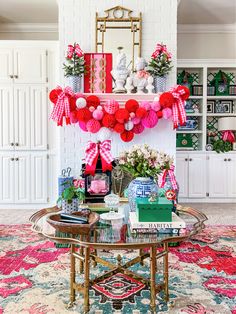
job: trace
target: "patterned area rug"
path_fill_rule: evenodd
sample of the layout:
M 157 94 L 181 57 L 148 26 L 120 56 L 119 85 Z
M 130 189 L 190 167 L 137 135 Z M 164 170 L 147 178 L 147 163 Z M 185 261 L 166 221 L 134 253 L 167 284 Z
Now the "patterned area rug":
M 69 299 L 69 258 L 68 249 L 62 248 L 56 249 L 53 243 L 30 231 L 29 225 L 0 225 L 0 314 L 46 314 L 83 313 L 82 307 L 83 301 L 82 296 L 77 296 L 76 305 L 70 309 L 65 309 Z M 170 258 L 170 296 L 174 303 L 174 307 L 169 309 L 162 299 L 162 294 L 157 295 L 157 312 L 165 313 L 208 314 L 216 313 L 221 314 L 236 313 L 236 227 L 230 226 L 208 226 L 203 233 L 191 240 L 171 249 Z M 90 313 L 98 314 L 107 313 L 115 313 L 136 314 L 149 313 L 150 293 L 145 285 L 123 274 L 118 274 L 95 285 L 90 291 L 91 309 Z M 134 252 L 115 251 L 111 252 L 102 252 L 102 256 L 115 263 L 116 255 L 121 254 L 124 262 L 128 260 L 134 256 Z M 130 268 L 148 277 L 149 269 L 148 259 L 143 267 L 137 265 Z M 101 266 L 92 269 L 91 277 L 100 274 L 105 268 Z M 82 282 L 83 278 L 78 274 L 77 281 Z M 157 281 L 163 277 L 161 273 L 157 275 Z M 161 260 L 158 264 L 158 269 L 162 269 Z

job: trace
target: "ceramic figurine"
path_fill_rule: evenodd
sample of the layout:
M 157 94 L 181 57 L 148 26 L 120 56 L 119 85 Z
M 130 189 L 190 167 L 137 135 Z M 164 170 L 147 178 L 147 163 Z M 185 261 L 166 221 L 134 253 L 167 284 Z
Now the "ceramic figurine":
M 128 77 L 126 81 L 126 85 L 125 86 L 127 93 L 127 94 L 131 94 L 133 90 L 134 87 L 132 83 L 133 83 L 132 77 Z
M 147 84 L 147 80 L 148 74 L 145 70 L 145 68 L 147 65 L 147 63 L 144 58 L 140 57 L 139 57 L 136 59 L 135 66 L 136 73 L 134 73 L 133 78 L 133 83 L 136 88 L 137 86 L 137 93 L 142 94 L 144 93 L 144 90 Z
M 147 79 L 147 84 L 146 88 L 148 92 L 148 94 L 152 94 L 154 91 L 153 81 L 153 77 L 151 76 L 150 75 Z
M 193 110 L 194 108 L 194 113 L 199 113 L 199 109 L 197 104 L 194 104 L 192 107 Z
M 125 93 L 126 91 L 124 87 L 125 82 L 130 72 L 127 68 L 126 65 L 126 57 L 125 53 L 120 53 L 117 55 L 116 62 L 116 66 L 111 72 L 112 75 L 115 81 L 115 85 L 116 85 L 113 91 L 115 93 Z

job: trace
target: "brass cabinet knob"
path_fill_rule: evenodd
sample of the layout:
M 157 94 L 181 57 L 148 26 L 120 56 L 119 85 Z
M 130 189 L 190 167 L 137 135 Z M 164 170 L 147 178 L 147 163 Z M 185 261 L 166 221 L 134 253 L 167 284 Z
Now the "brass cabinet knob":
M 15 146 L 19 146 L 19 143 L 15 143 Z
M 227 158 L 224 158 L 224 161 L 227 161 Z
M 13 75 L 9 75 L 12 80 L 14 76 Z
M 190 158 L 189 161 L 192 161 L 192 158 Z
M 14 158 L 9 159 L 12 161 L 14 161 Z
M 19 161 L 19 158 L 15 158 L 16 161 Z
M 231 158 L 228 158 L 228 161 L 231 161 Z
M 185 161 L 188 161 L 188 158 L 185 158 Z
M 10 143 L 11 146 L 14 146 L 14 143 Z
M 17 80 L 18 76 L 19 75 L 14 75 L 14 79 L 15 77 Z

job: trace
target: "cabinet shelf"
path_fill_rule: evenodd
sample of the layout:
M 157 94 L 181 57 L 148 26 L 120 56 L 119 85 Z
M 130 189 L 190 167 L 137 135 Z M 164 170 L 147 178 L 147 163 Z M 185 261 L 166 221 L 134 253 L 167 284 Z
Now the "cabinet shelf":
M 181 134 L 186 133 L 190 133 L 201 134 L 202 132 L 202 130 L 177 130 L 176 133 L 181 133 L 179 134 L 183 133 Z
M 207 116 L 216 117 L 226 116 L 229 117 L 236 117 L 236 114 L 232 113 L 207 113 Z
M 201 113 L 186 113 L 186 116 L 194 116 L 201 117 L 204 115 Z
M 212 100 L 217 99 L 227 100 L 230 99 L 236 99 L 236 96 L 232 95 L 229 96 L 229 95 L 225 96 L 207 96 L 207 99 L 214 99 Z
M 203 96 L 190 96 L 189 99 L 203 99 Z

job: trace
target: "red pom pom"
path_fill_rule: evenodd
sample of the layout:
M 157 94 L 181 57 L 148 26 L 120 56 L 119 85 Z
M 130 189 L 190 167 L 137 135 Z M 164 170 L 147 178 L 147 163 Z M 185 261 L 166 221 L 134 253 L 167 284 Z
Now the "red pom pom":
M 62 89 L 58 89 L 60 88 L 51 90 L 50 95 L 49 93 L 49 98 L 52 103 L 56 104 L 59 94 L 62 92 Z
M 169 92 L 165 92 L 163 93 L 162 93 L 159 99 L 159 101 L 161 105 L 163 108 L 167 108 L 167 107 L 171 108 L 174 102 L 174 98 L 172 94 Z
M 129 113 L 127 109 L 123 108 L 119 109 L 118 109 L 115 114 L 115 116 L 116 120 L 120 123 L 124 123 L 128 121 L 129 119 Z
M 136 125 L 135 124 L 132 130 L 135 134 L 139 134 L 143 132 L 145 128 L 144 127 L 142 124 L 143 123 L 140 123 Z
M 87 122 L 86 127 L 88 131 L 89 132 L 94 133 L 96 133 L 100 130 L 101 126 L 99 122 L 100 121 L 98 121 L 94 119 L 91 119 Z
M 137 109 L 136 113 L 136 117 L 140 118 L 141 119 L 146 116 L 147 112 L 147 110 L 145 108 L 141 107 Z
M 90 118 L 91 120 L 92 114 L 91 112 L 90 112 L 88 108 L 82 108 L 78 110 L 77 113 L 77 117 L 78 121 L 85 122 L 87 122 Z
M 77 115 L 77 111 L 75 110 L 71 112 L 70 113 L 70 122 L 73 123 L 77 123 L 78 121 Z
M 68 96 L 69 100 L 70 107 L 70 111 L 72 111 L 76 110 L 76 97 L 74 96 Z
M 125 108 L 130 112 L 136 112 L 136 111 L 139 107 L 139 103 L 135 100 L 133 99 L 131 99 L 127 101 L 125 105 Z
M 117 123 L 114 127 L 114 131 L 118 133 L 123 133 L 125 129 L 123 124 L 119 123 Z
M 100 100 L 97 96 L 93 95 L 89 96 L 88 96 L 86 100 L 87 100 L 87 106 L 89 107 L 93 106 L 95 109 L 99 106 L 97 105 L 100 105 Z
M 104 126 L 108 128 L 113 128 L 115 126 L 116 122 L 115 116 L 110 114 L 105 114 L 102 120 L 103 127 Z
M 134 136 L 134 135 L 133 131 L 125 131 L 121 134 L 120 135 L 120 139 L 121 137 L 122 141 L 127 142 L 129 142 L 133 140 Z
M 187 100 L 188 99 L 190 95 L 190 91 L 188 87 L 180 85 L 177 87 L 177 92 L 184 91 L 184 94 L 181 93 L 180 96 L 183 100 Z
M 163 115 L 162 111 L 158 111 L 157 114 L 157 116 L 160 120 L 163 116 Z

